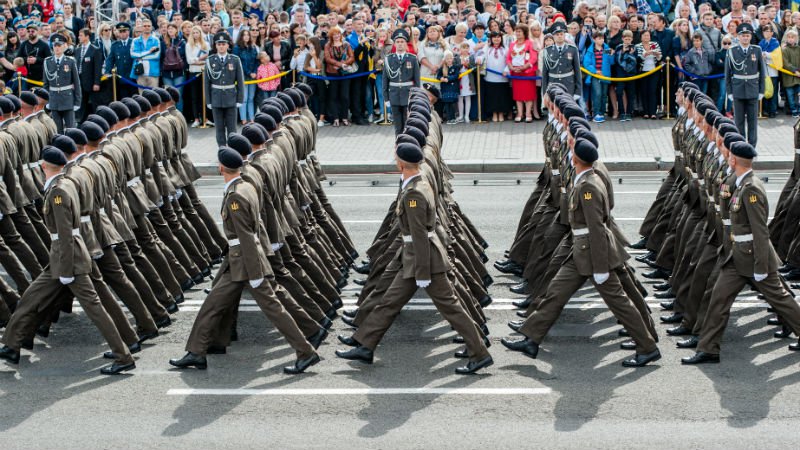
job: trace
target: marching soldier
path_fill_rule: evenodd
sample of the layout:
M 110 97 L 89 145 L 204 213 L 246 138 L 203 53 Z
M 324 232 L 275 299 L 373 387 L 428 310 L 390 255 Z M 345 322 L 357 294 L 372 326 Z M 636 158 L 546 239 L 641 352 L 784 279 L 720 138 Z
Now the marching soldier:
M 244 76 L 242 67 L 238 56 L 228 53 L 231 40 L 226 32 L 218 32 L 214 37 L 214 42 L 217 53 L 208 57 L 205 68 L 205 90 L 208 106 L 212 111 L 214 121 L 216 129 L 216 141 L 219 146 L 225 146 L 228 134 L 236 132 L 236 119 L 237 109 L 244 101 Z
M 582 87 L 580 67 L 580 58 L 578 50 L 575 46 L 568 43 L 565 40 L 566 25 L 561 22 L 557 22 L 550 28 L 554 38 L 555 44 L 544 49 L 542 57 L 544 61 L 542 72 L 542 92 L 546 91 L 547 87 L 550 82 L 558 83 L 564 86 L 567 93 L 573 96 L 576 101 L 580 101 L 582 94 Z
M 66 40 L 62 35 L 54 35 L 51 39 L 54 54 L 46 59 L 44 63 L 44 88 L 50 93 L 49 108 L 57 128 L 57 133 L 63 133 L 64 128 L 71 128 L 75 126 L 75 113 L 81 106 L 81 94 L 79 74 L 74 59 L 64 55 Z
M 401 28 L 395 31 L 392 38 L 395 45 L 396 53 L 387 55 L 384 64 L 384 73 L 382 86 L 384 98 L 388 99 L 391 107 L 392 118 L 396 135 L 401 134 L 405 126 L 409 92 L 412 87 L 420 86 L 420 74 L 419 63 L 415 55 L 407 53 L 407 45 L 409 38 L 407 31 Z
M 733 103 L 733 111 L 736 125 L 742 135 L 746 136 L 750 144 L 755 148 L 757 141 L 757 123 L 759 102 L 763 99 L 765 90 L 765 79 L 768 75 L 765 63 L 762 57 L 762 52 L 760 47 L 756 45 L 750 45 L 752 36 L 754 33 L 752 25 L 748 23 L 742 23 L 737 28 L 739 45 L 731 48 L 728 52 L 725 63 L 725 83 L 727 96 Z

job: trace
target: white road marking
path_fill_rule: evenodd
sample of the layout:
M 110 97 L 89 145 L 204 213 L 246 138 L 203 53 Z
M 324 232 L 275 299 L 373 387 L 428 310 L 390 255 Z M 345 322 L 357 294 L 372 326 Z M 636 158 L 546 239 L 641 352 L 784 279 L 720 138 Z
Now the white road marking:
M 535 395 L 548 395 L 552 393 L 551 388 L 320 388 L 298 389 L 283 388 L 277 389 L 249 389 L 245 388 L 231 389 L 188 389 L 169 389 L 166 395 L 175 396 L 189 396 L 193 395 L 210 396 L 328 396 L 361 395 L 524 395 L 528 396 Z

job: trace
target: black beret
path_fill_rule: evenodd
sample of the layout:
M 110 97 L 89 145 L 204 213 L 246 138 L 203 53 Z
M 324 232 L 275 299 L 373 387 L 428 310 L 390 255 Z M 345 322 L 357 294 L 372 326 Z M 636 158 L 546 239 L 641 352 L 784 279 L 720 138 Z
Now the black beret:
M 114 101 L 109 104 L 109 108 L 115 113 L 119 120 L 125 120 L 130 118 L 131 114 L 127 106 L 123 102 L 119 101 Z
M 157 106 L 161 104 L 161 96 L 152 90 L 146 89 L 142 91 L 141 95 L 150 102 L 151 106 Z
M 581 160 L 588 164 L 594 163 L 599 157 L 597 147 L 588 140 L 584 139 L 575 139 L 574 151 L 575 155 Z
M 426 136 L 422 131 L 416 128 L 412 127 L 406 127 L 404 134 L 408 135 L 415 139 L 415 143 L 421 148 L 425 146 L 427 141 Z
M 103 118 L 107 122 L 110 127 L 115 125 L 119 120 L 119 119 L 115 112 L 109 107 L 104 105 L 102 106 L 98 106 L 95 112 L 95 114 Z
M 582 128 L 587 130 L 591 130 L 591 127 L 588 121 L 583 117 L 571 117 L 568 121 L 568 125 L 570 134 L 574 137 L 577 130 Z
M 41 154 L 42 160 L 48 163 L 58 166 L 63 166 L 67 164 L 67 159 L 63 152 L 57 148 L 53 146 L 48 146 L 43 147 Z
M 575 117 L 581 117 L 585 118 L 585 113 L 578 105 L 573 103 L 574 104 L 569 104 L 562 108 L 562 114 L 568 119 Z
M 298 90 L 293 88 L 290 88 L 283 91 L 290 96 L 294 104 L 297 108 L 305 106 L 305 97 L 303 93 Z
M 252 149 L 250 141 L 242 135 L 238 133 L 229 133 L 227 141 L 228 146 L 244 157 L 248 155 L 252 152 Z
M 273 107 L 278 109 L 281 113 L 283 115 L 287 114 L 289 111 L 286 104 L 277 97 L 272 97 L 265 100 L 265 104 Z
M 52 145 L 62 151 L 66 155 L 71 155 L 77 152 L 77 146 L 74 140 L 69 137 L 65 135 L 57 135 L 53 138 Z
M 254 117 L 254 121 L 262 126 L 270 133 L 278 128 L 277 124 L 271 115 L 264 113 L 257 113 Z
M 132 97 L 134 101 L 136 101 L 139 106 L 142 113 L 146 113 L 150 111 L 152 107 L 151 103 L 144 97 L 140 95 L 135 95 Z
M 85 145 L 88 143 L 88 139 L 85 133 L 81 129 L 77 128 L 66 128 L 63 133 L 70 138 L 78 145 Z
M 31 106 L 38 106 L 39 101 L 38 100 L 38 99 L 34 93 L 30 91 L 25 91 L 21 92 L 20 97 L 21 101 Z
M 689 89 L 698 90 L 699 90 L 699 88 L 695 83 L 688 81 L 687 81 L 680 83 L 680 87 L 685 90 Z
M 180 92 L 176 87 L 172 86 L 166 86 L 165 89 L 170 96 L 173 102 L 177 103 L 180 99 Z
M 218 151 L 218 159 L 221 165 L 227 168 L 232 169 L 237 169 L 243 167 L 243 159 L 241 155 L 236 151 L 228 147 L 221 147 Z
M 14 111 L 12 112 L 18 112 L 21 108 L 21 103 L 20 98 L 13 94 L 8 94 L 4 96 L 9 99 L 13 104 L 14 106 Z
M 419 144 L 418 140 L 414 137 L 410 135 L 405 133 L 401 133 L 395 137 L 395 145 L 398 145 L 402 143 L 408 143 L 416 145 L 420 145 Z M 420 130 L 416 130 L 417 132 Z
M 412 106 L 410 109 L 409 117 L 413 116 L 421 116 L 425 121 L 429 123 L 431 119 L 431 112 L 427 109 L 417 106 Z
M 265 142 L 270 142 L 272 141 L 272 137 L 269 131 L 260 123 L 256 121 L 250 124 L 248 124 L 252 127 L 256 128 L 265 136 L 266 140 Z M 267 116 L 266 116 L 268 120 L 271 120 L 271 117 Z
M 416 164 L 420 163 L 424 157 L 423 153 L 419 145 L 415 144 L 407 143 L 401 143 L 396 146 L 396 154 L 399 159 L 406 162 Z
M 90 114 L 86 119 L 86 121 L 95 123 L 99 126 L 104 134 L 110 129 L 110 126 L 106 120 L 102 117 L 96 114 Z M 90 134 L 85 130 L 83 131 L 87 133 L 87 137 Z
M 310 85 L 307 84 L 302 82 L 298 82 L 300 83 L 296 83 L 294 87 L 301 91 L 302 93 L 308 97 L 312 96 L 313 94 L 313 90 Z
M 566 89 L 565 88 L 562 84 L 555 82 L 549 82 L 546 91 L 546 93 L 552 98 L 556 95 L 566 93 Z
M 255 123 L 251 123 L 244 126 L 241 131 L 241 135 L 247 139 L 252 145 L 257 146 L 264 144 L 268 140 L 268 136 L 266 131 L 263 126 Z
M 693 89 L 684 89 L 684 95 L 689 101 L 694 102 L 695 99 L 699 92 L 699 90 Z
M 406 121 L 406 127 L 412 127 L 420 129 L 427 136 L 429 129 L 429 124 L 426 122 L 416 118 L 408 118 Z
M 276 126 L 282 122 L 283 115 L 279 109 L 271 105 L 263 105 L 262 108 L 262 112 L 272 117 L 276 124 Z M 270 128 L 267 127 L 268 131 L 273 131 L 268 129 Z
M 714 108 L 709 108 L 704 114 L 704 118 L 707 123 L 711 125 L 713 125 L 717 119 L 718 117 L 722 116 L 722 114 Z
M 156 93 L 159 97 L 162 103 L 166 103 L 172 101 L 172 97 L 166 89 L 160 87 L 156 87 L 151 90 Z
M 729 148 L 732 154 L 738 157 L 745 159 L 752 159 L 756 157 L 757 153 L 754 147 L 747 142 L 743 141 L 732 142 Z
M 590 131 L 586 129 L 582 128 L 578 130 L 572 135 L 576 140 L 579 139 L 587 140 L 593 144 L 597 148 L 599 148 L 599 142 L 596 136 Z
M 745 138 L 740 134 L 732 132 L 725 134 L 723 140 L 724 146 L 730 150 L 732 145 L 736 142 L 746 142 Z
M 710 109 L 714 109 L 716 107 L 712 104 L 704 100 L 700 100 L 695 102 L 695 107 L 700 114 L 704 116 L 706 112 Z
M 441 96 L 441 92 L 439 88 L 434 84 L 430 83 L 425 83 L 423 86 L 425 90 L 429 92 L 434 98 L 439 99 Z
M 282 102 L 283 102 L 286 107 L 287 111 L 292 111 L 296 109 L 296 106 L 291 96 L 288 94 L 284 92 L 279 92 L 276 97 Z
M 38 88 L 38 87 L 33 89 L 33 93 L 38 97 L 44 100 L 49 100 L 49 92 L 42 88 Z
M 105 133 L 102 126 L 88 119 L 80 125 L 80 128 L 84 133 L 88 141 L 92 142 L 101 140 Z
M 138 118 L 141 114 L 141 108 L 138 103 L 133 99 L 129 97 L 125 97 L 120 101 L 127 107 L 129 114 L 129 118 L 134 119 Z
M 416 121 L 420 121 L 424 123 L 429 124 L 429 118 L 422 113 L 418 111 L 412 111 L 408 114 L 407 119 L 415 119 Z M 430 128 L 430 126 L 427 127 Z
M 0 112 L 2 112 L 2 114 L 9 114 L 13 112 L 14 110 L 14 106 L 12 101 L 4 96 L 0 98 Z
M 730 134 L 735 134 L 741 136 L 735 124 L 726 123 L 722 123 L 718 128 L 719 134 L 723 136 L 723 138 Z

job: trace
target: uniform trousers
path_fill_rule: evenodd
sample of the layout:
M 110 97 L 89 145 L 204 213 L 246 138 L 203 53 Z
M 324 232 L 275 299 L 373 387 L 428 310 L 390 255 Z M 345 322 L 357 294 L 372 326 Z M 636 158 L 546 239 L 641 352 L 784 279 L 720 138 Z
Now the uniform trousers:
M 236 127 L 237 107 L 232 107 L 222 108 L 216 107 L 212 109 L 212 115 L 213 117 L 217 144 L 221 147 L 226 145 L 228 135 L 237 131 Z
M 712 354 L 719 354 L 721 341 L 730 316 L 730 310 L 736 297 L 748 282 L 752 282 L 756 289 L 766 297 L 766 301 L 781 318 L 784 324 L 796 334 L 800 334 L 800 307 L 793 297 L 783 286 L 777 272 L 769 273 L 766 279 L 760 281 L 740 275 L 736 270 L 732 260 L 722 266 L 711 297 L 707 313 L 700 334 L 700 340 L 696 350 Z
M 466 312 L 455 294 L 446 273 L 431 274 L 431 284 L 425 289 L 438 311 L 442 316 L 465 341 L 471 361 L 479 361 L 490 355 L 483 341 L 482 332 Z M 399 313 L 412 297 L 418 288 L 414 278 L 404 278 L 402 272 L 398 272 L 380 302 L 353 335 L 354 339 L 367 348 L 374 350 Z
M 75 127 L 75 111 L 72 109 L 60 111 L 51 110 L 51 116 L 56 125 L 58 135 L 59 134 L 63 134 L 64 128 L 71 128 Z
M 0 220 L 0 234 L 5 242 L 22 264 L 25 269 L 30 273 L 32 279 L 36 279 L 42 271 L 42 266 L 39 262 L 36 256 L 28 244 L 24 241 L 14 225 L 14 222 L 10 215 L 4 215 Z
M 628 331 L 636 344 L 636 352 L 641 355 L 655 351 L 657 347 L 644 322 L 641 315 L 632 302 L 625 294 L 621 283 L 616 272 L 611 270 L 607 281 L 602 284 L 597 284 L 592 277 L 581 275 L 578 271 L 573 260 L 570 256 L 561 267 L 551 282 L 544 297 L 539 304 L 537 309 L 531 314 L 520 329 L 520 333 L 540 344 L 558 318 L 572 295 L 580 289 L 587 279 L 591 279 L 595 287 L 613 314 Z
M 20 209 L 15 213 L 9 214 L 12 220 L 16 229 L 21 237 L 28 246 L 32 250 L 41 266 L 47 265 L 49 261 L 49 248 L 44 244 L 37 231 L 29 219 L 24 209 Z
M 757 141 L 757 131 L 758 109 L 759 102 L 757 98 L 753 99 L 738 99 L 734 98 L 733 105 L 733 111 L 735 123 L 741 135 L 746 136 L 748 142 L 754 147 L 756 147 Z
M 315 350 L 308 342 L 294 320 L 277 299 L 271 283 L 265 279 L 258 288 L 252 289 L 247 281 L 232 281 L 229 269 L 217 275 L 218 279 L 200 309 L 193 325 L 186 347 L 187 351 L 200 355 L 205 355 L 209 346 L 215 338 L 217 329 L 226 312 L 230 310 L 231 306 L 239 302 L 243 291 L 245 287 L 249 288 L 254 299 L 262 311 L 284 337 L 295 351 L 298 359 L 309 358 L 315 354 Z
M 401 134 L 405 128 L 406 121 L 407 117 L 408 105 L 396 105 L 392 104 L 391 107 L 393 126 L 394 124 L 395 135 Z
M 36 278 L 20 302 L 2 338 L 5 345 L 15 350 L 19 350 L 23 341 L 32 337 L 39 322 L 38 318 L 39 312 L 44 310 L 53 302 L 60 298 L 63 291 L 68 290 L 78 301 L 86 314 L 99 330 L 116 356 L 116 362 L 122 364 L 133 363 L 133 358 L 128 348 L 123 341 L 117 328 L 101 303 L 97 293 L 88 274 L 76 274 L 72 283 L 65 286 L 59 281 L 59 277 L 52 274 L 49 267 Z

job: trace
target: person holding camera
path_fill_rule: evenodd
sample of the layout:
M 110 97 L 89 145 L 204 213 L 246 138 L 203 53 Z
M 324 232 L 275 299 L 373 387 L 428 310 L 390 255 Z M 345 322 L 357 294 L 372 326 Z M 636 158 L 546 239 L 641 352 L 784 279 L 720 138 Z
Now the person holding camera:
M 353 32 L 348 36 L 347 40 L 354 52 L 354 63 L 357 67 L 354 74 L 362 74 L 368 71 L 374 50 L 375 43 L 374 38 L 366 35 L 364 20 L 357 16 L 353 21 Z M 361 76 L 350 79 L 350 108 L 353 122 L 357 125 L 369 125 L 366 119 L 365 104 L 365 99 L 368 82 L 367 76 Z
M 333 126 L 337 128 L 341 124 L 349 127 L 348 114 L 348 108 L 350 96 L 350 80 L 340 78 L 355 72 L 353 65 L 355 59 L 353 50 L 344 38 L 340 27 L 334 26 L 328 34 L 328 41 L 325 45 L 324 54 L 326 76 L 332 78 L 329 82 L 328 112 L 333 121 Z

